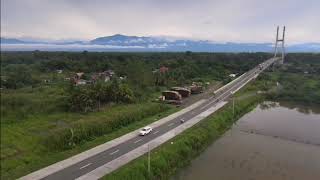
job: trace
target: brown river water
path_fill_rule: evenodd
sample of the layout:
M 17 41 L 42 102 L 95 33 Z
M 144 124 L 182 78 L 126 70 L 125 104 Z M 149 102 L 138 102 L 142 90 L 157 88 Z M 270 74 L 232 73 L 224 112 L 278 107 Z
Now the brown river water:
M 281 102 L 264 102 L 256 107 L 254 110 L 244 116 L 227 132 L 218 140 L 211 145 L 187 167 L 181 171 L 171 179 L 192 180 L 294 180 L 320 180 L 320 106 L 314 106 L 296 105 L 291 103 Z

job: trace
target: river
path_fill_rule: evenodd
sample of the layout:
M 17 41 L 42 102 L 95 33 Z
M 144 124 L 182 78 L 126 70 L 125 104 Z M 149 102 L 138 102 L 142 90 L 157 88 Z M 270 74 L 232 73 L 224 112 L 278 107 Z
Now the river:
M 284 102 L 263 102 L 252 111 L 241 118 L 235 125 L 218 140 L 211 145 L 187 167 L 178 173 L 173 179 L 190 180 L 211 180 L 215 179 L 220 180 L 281 180 L 320 180 L 320 106 L 312 106 L 300 105 Z

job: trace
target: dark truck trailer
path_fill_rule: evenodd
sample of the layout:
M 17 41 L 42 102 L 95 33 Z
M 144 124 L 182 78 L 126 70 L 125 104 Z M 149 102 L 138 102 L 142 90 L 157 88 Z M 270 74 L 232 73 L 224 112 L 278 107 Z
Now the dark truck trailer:
M 190 85 L 191 94 L 198 94 L 203 92 L 203 86 L 199 85 L 192 85 L 191 87 Z
M 165 100 L 176 100 L 180 101 L 182 98 L 182 97 L 178 92 L 174 91 L 163 91 L 162 94 L 165 98 Z
M 181 87 L 173 87 L 169 90 L 174 91 L 178 92 L 182 97 L 189 97 L 191 93 L 191 91 L 189 89 Z

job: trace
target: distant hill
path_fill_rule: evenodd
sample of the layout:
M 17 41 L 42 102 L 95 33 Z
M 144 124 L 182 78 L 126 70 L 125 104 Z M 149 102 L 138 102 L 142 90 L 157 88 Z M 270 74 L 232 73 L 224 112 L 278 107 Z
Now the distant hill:
M 1 44 L 22 44 L 27 43 L 23 41 L 18 39 L 12 38 L 2 38 L 1 36 Z
M 273 52 L 273 43 L 236 43 L 232 42 L 224 43 L 218 43 L 210 41 L 181 39 L 173 39 L 162 37 L 129 36 L 118 34 L 111 36 L 99 37 L 89 41 L 61 41 L 43 42 L 39 41 L 35 42 L 29 41 L 28 42 L 17 39 L 9 38 L 1 38 L 2 50 L 33 50 L 37 49 L 41 50 L 58 51 L 81 51 L 85 50 L 94 51 L 167 51 L 176 52 L 183 51 L 206 52 Z M 320 52 L 320 43 L 303 43 L 286 46 L 286 52 Z
M 127 46 L 137 46 L 148 47 L 148 46 L 153 44 L 160 45 L 161 43 L 165 43 L 167 42 L 166 40 L 162 38 L 146 37 L 131 36 L 127 36 L 119 34 L 115 34 L 117 35 L 110 36 L 100 37 L 90 41 L 90 44 L 105 45 Z

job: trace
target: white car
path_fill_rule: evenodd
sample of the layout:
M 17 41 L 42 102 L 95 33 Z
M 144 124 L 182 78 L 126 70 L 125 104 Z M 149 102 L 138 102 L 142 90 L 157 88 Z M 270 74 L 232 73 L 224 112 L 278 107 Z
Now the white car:
M 140 131 L 140 135 L 144 136 L 145 135 L 149 134 L 152 130 L 152 128 L 148 126 L 146 127 L 145 127 Z

